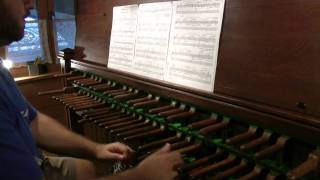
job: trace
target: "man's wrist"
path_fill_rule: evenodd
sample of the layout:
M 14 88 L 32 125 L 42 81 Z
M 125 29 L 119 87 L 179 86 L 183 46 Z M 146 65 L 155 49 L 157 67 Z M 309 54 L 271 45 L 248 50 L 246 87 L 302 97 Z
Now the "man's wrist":
M 107 176 L 96 179 L 94 180 L 125 180 L 129 179 L 132 180 L 147 180 L 147 178 L 146 178 L 141 170 L 137 168 L 132 168 L 134 169 L 127 170 L 124 172 L 110 176 Z
M 93 143 L 91 147 L 92 147 L 91 152 L 92 156 L 96 159 L 100 158 L 98 156 L 98 154 L 101 144 L 93 142 L 91 143 Z

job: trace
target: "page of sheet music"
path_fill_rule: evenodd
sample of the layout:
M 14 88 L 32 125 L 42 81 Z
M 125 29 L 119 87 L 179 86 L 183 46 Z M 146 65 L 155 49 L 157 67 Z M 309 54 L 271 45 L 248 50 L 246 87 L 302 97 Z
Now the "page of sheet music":
M 184 0 L 184 1 L 173 2 L 174 13 L 170 41 L 167 70 L 165 77 L 166 81 L 206 91 L 213 91 L 214 87 L 214 83 L 218 52 L 219 42 L 224 9 L 225 0 Z
M 144 76 L 161 80 L 163 80 L 167 57 L 169 38 L 171 24 L 172 12 L 172 2 L 161 2 L 159 3 L 140 4 L 138 12 L 138 19 L 137 32 L 135 52 L 134 61 L 133 65 L 135 73 Z
M 136 29 L 138 13 L 138 5 L 129 5 L 127 6 L 119 6 L 113 8 L 113 19 L 111 36 L 110 43 L 109 53 L 108 68 L 111 68 L 123 71 L 130 72 L 132 71 L 132 65 L 134 56 L 134 52 L 136 33 Z

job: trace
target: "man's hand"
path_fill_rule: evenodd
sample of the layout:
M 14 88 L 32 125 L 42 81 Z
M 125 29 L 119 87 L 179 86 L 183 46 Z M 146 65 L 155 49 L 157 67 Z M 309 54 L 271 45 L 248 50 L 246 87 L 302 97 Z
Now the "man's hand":
M 134 153 L 134 151 L 128 146 L 118 142 L 117 143 L 105 144 L 98 144 L 96 147 L 96 158 L 99 160 L 118 160 L 128 162 L 132 157 Z
M 182 157 L 180 153 L 176 152 L 170 152 L 171 145 L 170 144 L 166 144 L 166 145 L 156 152 L 152 154 L 140 163 L 136 169 L 137 173 L 139 173 L 139 176 L 143 176 L 142 180 L 143 179 L 150 180 L 148 179 L 157 180 L 171 180 L 175 178 L 178 175 L 174 168 L 178 165 L 183 163 Z

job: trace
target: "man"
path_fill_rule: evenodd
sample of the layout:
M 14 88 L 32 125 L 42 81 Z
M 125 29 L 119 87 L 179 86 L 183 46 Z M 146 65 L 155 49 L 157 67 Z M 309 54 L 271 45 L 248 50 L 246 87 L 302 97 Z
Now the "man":
M 35 110 L 24 98 L 20 93 L 8 71 L 2 65 L 2 61 L 0 61 L 0 146 L 0 179 L 90 179 L 95 178 L 95 172 L 92 163 L 86 160 L 71 158 L 58 158 L 60 157 L 45 159 L 39 152 L 37 146 L 42 148 L 76 157 L 82 157 L 95 158 L 101 160 L 118 160 L 125 161 L 131 156 L 132 150 L 127 146 L 121 143 L 103 144 L 98 144 L 71 132 L 59 124 L 51 118 Z M 172 179 L 177 175 L 173 168 L 176 165 L 182 162 L 181 155 L 174 152 L 170 152 L 170 145 L 166 144 L 162 149 L 148 157 L 135 168 L 113 176 L 99 178 L 112 180 L 119 179 Z M 0 0 L 0 47 L 7 45 L 14 41 L 18 41 L 23 37 L 25 22 L 24 18 L 28 16 L 29 10 L 33 8 L 34 0 Z

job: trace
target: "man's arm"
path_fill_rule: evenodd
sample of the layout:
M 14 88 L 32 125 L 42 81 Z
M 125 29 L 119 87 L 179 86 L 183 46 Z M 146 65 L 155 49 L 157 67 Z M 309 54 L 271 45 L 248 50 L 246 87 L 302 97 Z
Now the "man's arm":
M 132 150 L 127 146 L 123 144 L 118 143 L 106 144 L 99 144 L 92 141 L 71 131 L 60 124 L 50 117 L 38 112 L 37 115 L 33 121 L 31 121 L 30 125 L 33 136 L 39 146 L 52 152 L 63 154 L 75 157 L 87 157 L 101 159 L 110 159 L 123 160 L 127 159 L 130 154 Z
M 120 156 L 124 156 L 122 160 L 126 160 L 132 150 L 128 147 L 120 143 L 108 144 L 104 145 L 95 143 L 83 137 L 72 132 L 55 121 L 51 118 L 41 113 L 38 113 L 35 119 L 31 123 L 32 134 L 40 146 L 48 149 L 54 152 L 61 153 L 73 156 L 77 155 L 78 156 L 94 157 L 100 159 L 116 159 L 121 160 Z M 171 146 L 167 144 L 158 151 L 152 154 L 144 160 L 136 167 L 130 170 L 128 170 L 122 173 L 111 176 L 99 178 L 99 180 L 124 180 L 128 179 L 137 180 L 169 180 L 173 179 L 177 176 L 177 172 L 173 169 L 177 165 L 183 163 L 180 152 L 171 152 Z

